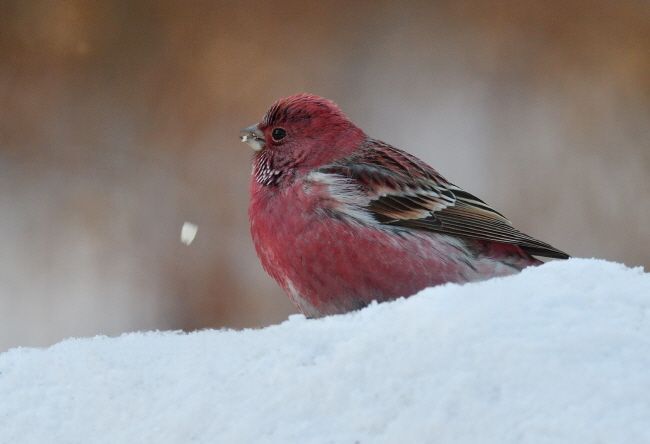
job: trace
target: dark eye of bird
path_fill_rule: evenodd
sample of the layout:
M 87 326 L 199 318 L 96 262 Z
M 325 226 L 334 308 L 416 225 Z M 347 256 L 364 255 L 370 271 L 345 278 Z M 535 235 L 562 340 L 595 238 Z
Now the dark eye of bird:
M 272 132 L 272 137 L 274 141 L 279 141 L 283 139 L 286 135 L 286 133 L 285 129 L 281 128 L 274 128 Z

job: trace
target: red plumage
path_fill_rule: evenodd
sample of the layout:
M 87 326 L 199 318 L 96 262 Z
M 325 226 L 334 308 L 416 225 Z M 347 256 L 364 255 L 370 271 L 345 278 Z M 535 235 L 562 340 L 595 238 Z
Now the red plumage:
M 411 295 L 424 288 L 449 282 L 468 282 L 516 273 L 527 266 L 541 264 L 532 255 L 566 258 L 567 254 L 514 229 L 509 221 L 483 201 L 449 182 L 423 161 L 390 145 L 370 138 L 347 118 L 333 102 L 313 95 L 301 94 L 279 100 L 268 111 L 261 122 L 242 131 L 242 139 L 255 149 L 249 212 L 251 232 L 257 253 L 265 269 L 283 288 L 297 307 L 307 316 L 314 317 L 345 312 L 363 307 L 373 300 L 383 301 Z

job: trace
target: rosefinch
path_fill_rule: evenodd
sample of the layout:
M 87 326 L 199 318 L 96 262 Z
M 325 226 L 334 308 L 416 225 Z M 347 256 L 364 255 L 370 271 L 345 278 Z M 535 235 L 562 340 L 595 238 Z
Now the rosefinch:
M 506 218 L 480 199 L 449 182 L 423 161 L 386 143 L 371 138 L 347 118 L 332 101 L 312 95 L 300 94 L 276 101 L 260 123 L 242 130 L 240 138 L 254 149 L 249 215 L 251 232 L 257 253 L 265 270 L 278 282 L 301 312 L 310 317 L 342 313 L 361 308 L 374 300 L 383 301 L 411 295 L 424 288 L 450 282 L 462 283 L 513 274 L 528 266 L 540 264 L 532 255 L 567 259 L 567 254 L 514 228 Z

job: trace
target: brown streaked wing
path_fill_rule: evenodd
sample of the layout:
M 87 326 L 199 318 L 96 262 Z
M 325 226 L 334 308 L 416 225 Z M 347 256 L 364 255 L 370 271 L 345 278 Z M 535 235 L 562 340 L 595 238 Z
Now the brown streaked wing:
M 555 258 L 569 258 L 567 254 L 546 243 L 533 238 L 512 227 L 510 221 L 482 200 L 447 181 L 431 167 L 415 157 L 382 142 L 369 140 L 366 147 L 351 157 L 323 168 L 323 172 L 327 172 L 342 175 L 355 181 L 371 198 L 367 208 L 380 224 L 430 231 L 457 236 L 517 245 L 530 254 Z

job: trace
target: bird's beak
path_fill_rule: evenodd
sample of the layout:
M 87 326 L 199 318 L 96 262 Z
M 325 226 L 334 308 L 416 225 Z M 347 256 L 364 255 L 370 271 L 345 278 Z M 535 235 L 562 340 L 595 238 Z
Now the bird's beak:
M 241 141 L 248 144 L 253 150 L 258 151 L 262 150 L 265 145 L 264 135 L 259 129 L 257 124 L 255 124 L 241 130 L 240 131 L 240 137 Z

